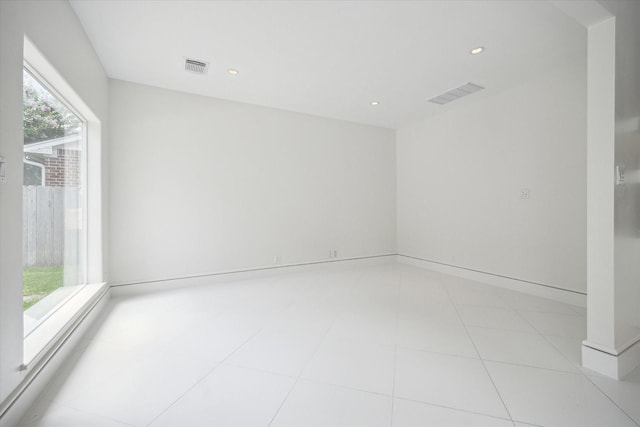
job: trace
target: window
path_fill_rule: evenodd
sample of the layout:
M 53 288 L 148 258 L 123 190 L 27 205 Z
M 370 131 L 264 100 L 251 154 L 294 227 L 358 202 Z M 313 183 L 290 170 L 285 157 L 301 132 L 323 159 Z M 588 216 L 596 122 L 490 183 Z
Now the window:
M 24 144 L 23 215 L 23 285 L 24 337 L 28 336 L 71 298 L 86 282 L 86 211 L 86 121 L 77 113 L 40 78 L 27 64 L 23 72 Z

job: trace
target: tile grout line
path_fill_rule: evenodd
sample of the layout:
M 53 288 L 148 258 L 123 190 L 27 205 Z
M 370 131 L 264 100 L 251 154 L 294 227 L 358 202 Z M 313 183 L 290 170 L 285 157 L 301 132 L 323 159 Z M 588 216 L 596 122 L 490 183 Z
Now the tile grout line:
M 554 372 L 580 376 L 583 373 L 577 372 L 568 371 L 557 369 L 537 366 L 520 363 L 496 360 L 488 359 L 482 359 L 482 360 L 493 363 L 512 366 L 523 367 Z M 409 350 L 415 352 L 426 353 L 436 355 L 448 356 L 462 359 L 475 360 L 481 360 L 481 357 L 476 357 L 463 355 L 452 353 L 447 353 L 417 348 L 403 346 L 399 346 L 400 350 L 401 349 Z
M 402 274 L 403 273 L 399 272 L 398 277 L 398 282 L 397 303 L 395 333 L 394 339 L 395 343 L 394 348 L 394 362 L 393 379 L 392 386 L 391 407 L 390 426 L 393 427 L 394 414 L 395 408 L 395 387 L 396 383 L 397 363 L 398 346 L 399 324 L 400 312 L 402 289 L 403 280 L 402 279 Z
M 430 406 L 447 409 L 454 411 L 472 415 L 477 416 L 495 419 L 514 422 L 514 420 L 507 418 L 491 415 L 484 413 L 471 411 L 454 407 L 435 403 L 431 403 L 412 399 L 401 397 L 397 397 L 396 399 L 420 404 Z
M 599 391 L 610 401 L 623 413 L 631 420 L 631 422 L 640 427 L 640 423 L 638 422 L 632 417 L 616 402 L 603 390 L 587 375 L 583 373 L 584 377 Z
M 328 334 L 333 328 L 341 312 L 327 311 L 333 316 L 328 327 L 326 327 L 314 350 L 310 354 L 297 376 L 291 376 L 265 370 L 246 367 L 232 363 L 228 360 L 249 342 L 262 332 L 272 326 L 274 322 L 267 322 L 214 366 L 208 370 L 205 369 L 206 373 L 190 387 L 163 410 L 146 426 L 154 423 L 188 393 L 201 383 L 222 365 L 231 366 L 260 371 L 276 375 L 282 375 L 294 380 L 292 385 L 280 404 L 277 410 L 269 423 L 269 427 L 273 423 L 294 389 L 301 382 L 308 382 L 325 385 L 377 395 L 391 397 L 391 423 L 393 427 L 394 403 L 396 399 L 413 402 L 425 405 L 445 408 L 461 412 L 508 421 L 514 424 L 519 421 L 513 419 L 484 361 L 509 365 L 521 366 L 558 372 L 575 375 L 582 375 L 622 412 L 629 417 L 634 425 L 640 426 L 632 417 L 628 414 L 601 388 L 581 368 L 576 372 L 568 372 L 554 369 L 508 362 L 492 361 L 481 356 L 471 336 L 469 329 L 476 328 L 472 325 L 467 325 L 462 319 L 461 313 L 464 307 L 470 304 L 457 304 L 452 302 L 451 293 L 456 289 L 450 289 L 441 284 L 444 289 L 449 300 L 456 310 L 457 316 L 465 329 L 467 335 L 475 349 L 478 357 L 465 357 L 472 359 L 479 359 L 492 382 L 504 406 L 509 419 L 442 405 L 399 397 L 395 396 L 396 375 L 398 364 L 398 352 L 404 348 L 411 349 L 411 347 L 400 346 L 398 338 L 399 328 L 399 321 L 402 311 L 402 306 L 399 299 L 396 309 L 396 333 L 394 349 L 394 357 L 393 380 L 391 396 L 384 394 L 316 380 L 302 378 L 306 369 L 317 354 L 322 344 L 326 342 Z M 530 310 L 515 310 L 504 296 L 496 295 L 507 303 L 505 308 L 513 312 L 531 326 L 535 332 L 527 332 L 532 334 L 536 333 L 542 336 L 548 344 L 557 351 L 574 367 L 578 366 L 573 363 L 566 354 L 550 341 L 551 335 L 546 335 L 540 332 L 522 313 L 530 312 Z M 298 295 L 286 304 L 287 305 L 274 312 L 279 313 L 296 304 L 302 297 Z M 402 297 L 403 278 L 401 274 L 394 278 L 398 281 L 397 293 Z M 434 353 L 438 354 L 438 352 L 416 349 L 421 352 Z M 89 413 L 102 418 L 111 419 L 98 414 Z M 85 412 L 73 407 L 68 407 L 76 411 Z M 450 354 L 454 356 L 464 358 L 465 356 Z M 512 331 L 518 333 L 528 333 L 523 331 Z M 273 320 L 272 316 L 264 316 Z M 98 341 L 93 338 L 88 341 Z M 483 307 L 484 306 L 483 305 L 470 305 Z M 562 313 L 549 313 L 553 315 Z M 582 316 L 579 312 L 575 315 Z M 234 310 L 230 308 L 226 312 Z M 574 316 L 572 313 L 566 316 Z M 348 281 L 357 280 L 353 278 Z M 55 405 L 59 403 L 52 401 Z M 483 328 L 481 325 L 476 327 Z M 123 421 L 112 420 L 119 422 Z
M 97 417 L 110 420 L 127 425 L 132 425 L 127 422 L 117 419 L 111 418 L 95 412 L 91 412 L 84 409 L 73 404 L 81 396 L 75 396 L 67 401 L 56 401 L 54 397 L 50 400 L 52 404 L 60 405 L 70 409 Z M 137 366 L 143 364 L 144 360 L 152 356 L 154 352 L 171 342 L 177 336 L 170 336 L 170 338 L 166 341 L 151 345 L 149 350 L 144 355 L 139 357 L 132 365 Z M 95 338 L 95 334 L 85 339 L 89 342 L 86 346 L 82 347 L 80 357 L 88 350 L 90 346 L 96 343 L 110 346 L 114 346 L 119 344 L 115 339 L 114 341 Z M 114 375 L 121 375 L 126 366 L 126 362 L 122 362 L 122 365 L 117 368 Z M 160 413 L 163 413 L 185 394 L 183 393 L 165 409 Z M 111 380 L 105 377 L 97 386 L 101 386 Z M 207 376 L 212 371 L 218 366 L 215 366 L 205 374 L 203 378 Z M 154 417 L 149 423 L 144 425 L 149 425 L 158 417 Z M 76 363 L 81 359 L 78 359 L 74 361 Z M 110 312 L 105 318 L 111 315 Z M 202 381 L 198 380 L 196 384 Z M 189 387 L 188 391 L 193 387 Z
M 291 388 L 281 403 L 268 425 L 270 427 L 275 420 L 280 411 L 289 397 L 294 388 L 302 378 L 305 371 L 324 342 L 326 342 L 326 338 L 333 327 L 338 316 L 337 312 L 329 311 L 334 314 L 334 315 L 330 325 L 326 330 L 322 338 L 300 372 L 296 377 L 290 377 L 295 379 L 295 381 Z M 391 397 L 393 403 L 393 396 L 389 396 L 384 394 L 366 391 L 336 384 L 328 383 L 311 379 L 306 379 L 306 381 L 319 384 L 332 386 L 345 389 L 379 395 L 387 397 Z M 350 292 L 351 294 L 353 291 L 353 284 L 349 286 Z
M 480 412 L 477 412 L 459 408 L 460 407 L 449 406 L 432 402 L 422 401 L 404 397 L 395 397 L 395 399 L 416 403 L 423 405 L 437 407 L 447 409 L 458 412 L 484 417 L 508 421 L 513 421 L 509 418 L 507 418 Z M 304 379 L 304 381 L 325 386 L 337 388 L 352 391 L 384 397 L 393 398 L 393 396 L 388 394 L 352 387 L 334 383 L 321 381 L 313 379 Z
M 172 407 L 188 393 L 201 383 L 214 372 L 224 364 L 224 362 L 232 356 L 243 347 L 251 340 L 264 330 L 264 328 L 261 328 L 249 337 L 241 344 L 234 350 L 221 360 L 218 364 L 208 371 L 195 383 L 184 392 L 182 393 L 171 403 L 162 411 L 147 424 L 145 425 L 148 427 L 152 425 L 152 424 Z
M 335 322 L 338 317 L 338 313 L 333 311 L 334 316 L 329 327 L 326 330 L 322 339 L 319 343 L 316 348 L 303 367 L 297 377 L 295 377 L 295 381 L 291 388 L 281 403 L 268 425 L 270 427 L 275 420 L 280 411 L 289 397 L 294 388 L 302 378 L 303 374 L 322 345 L 326 340 L 326 338 L 333 327 Z M 388 397 L 390 397 L 392 402 L 392 412 L 393 410 L 393 395 L 389 396 L 385 394 L 367 391 L 368 390 L 362 390 L 338 384 L 328 383 L 311 379 L 307 379 L 304 381 L 341 388 L 343 389 L 373 394 Z M 349 288 L 351 294 L 353 291 L 353 284 Z M 395 374 L 395 362 L 394 364 L 394 376 Z M 399 317 L 399 312 L 397 316 Z
M 488 369 L 482 356 L 478 350 L 476 345 L 471 336 L 468 330 L 467 326 L 461 316 L 457 306 L 452 299 L 449 291 L 446 285 L 447 284 L 443 284 L 444 289 L 448 296 L 451 303 L 454 308 L 459 319 L 463 325 L 466 334 L 473 346 L 486 373 L 495 389 L 498 396 L 509 418 L 514 426 L 515 427 L 515 422 L 512 417 L 510 412 L 496 384 Z
M 280 410 L 289 397 L 289 396 L 298 382 L 298 380 L 299 376 L 294 379 L 293 384 L 291 384 L 291 387 L 280 403 L 280 405 L 267 425 L 269 427 L 273 422 L 276 418 L 280 412 Z M 298 298 L 296 300 L 287 305 L 287 309 L 292 307 L 298 302 Z M 273 374 L 275 373 L 271 372 L 269 373 Z M 281 310 L 284 312 L 285 309 Z M 266 329 L 266 326 L 265 328 L 262 329 Z M 333 326 L 333 321 L 332 324 Z M 317 352 L 317 347 L 316 350 Z
M 104 420 L 108 420 L 108 421 L 122 425 L 124 427 L 135 427 L 135 425 L 128 422 L 106 416 L 96 413 L 81 409 L 76 408 L 63 403 L 53 401 L 48 401 L 47 409 L 53 405 L 61 407 L 71 411 L 80 413 Z M 23 427 L 24 425 L 22 421 L 25 421 L 21 419 L 17 427 Z M 25 426 L 33 426 L 32 421 Z M 41 419 L 37 419 L 33 421 L 41 421 Z
M 548 337 L 544 334 L 530 321 L 517 310 L 514 310 L 515 313 L 528 324 L 553 348 L 566 360 L 570 363 L 571 366 L 574 366 L 573 362 L 561 351 L 556 346 L 552 341 L 548 339 Z M 579 368 L 579 374 L 585 375 L 584 374 Z M 562 339 L 564 337 L 558 336 Z
M 324 340 L 324 338 L 333 325 L 335 319 L 335 315 L 329 327 L 325 330 L 324 335 L 314 350 L 308 361 L 297 376 L 292 376 L 258 368 L 248 367 L 232 363 L 228 363 L 226 365 L 258 372 L 286 377 L 294 380 L 294 382 L 281 403 L 276 412 L 268 424 L 269 427 L 272 423 L 300 378 L 307 364 L 308 364 L 319 348 Z M 219 365 L 214 368 L 214 370 L 227 361 L 232 356 L 252 339 L 260 333 L 272 326 L 272 322 L 262 328 L 221 361 Z M 299 297 L 297 300 L 293 300 L 282 309 L 283 312 L 297 304 L 302 297 Z
M 521 314 L 520 310 L 514 308 L 507 300 L 506 302 L 509 309 L 513 311 L 516 316 L 523 320 L 545 340 L 553 348 L 572 366 L 574 366 L 567 356 L 562 352 L 541 332 L 531 321 Z M 533 368 L 544 369 L 550 370 L 558 372 L 565 372 L 546 368 L 533 367 Z M 583 372 L 578 372 L 574 373 L 568 372 L 564 373 L 572 374 L 583 375 Z M 527 310 L 521 310 L 529 312 L 531 312 Z M 541 313 L 539 312 L 536 311 L 536 313 Z M 550 314 L 555 314 L 554 312 Z
M 293 383 L 282 401 L 275 412 L 271 419 L 267 425 L 269 427 L 270 427 L 278 415 L 280 411 L 289 397 L 293 390 L 297 384 L 300 377 L 296 377 L 298 378 L 295 378 Z
M 579 365 L 577 374 L 582 376 L 585 378 L 616 407 L 630 419 L 636 426 L 640 427 L 640 424 L 633 419 L 621 406 L 604 391 L 594 383 L 591 379 L 583 370 L 582 366 Z M 516 310 L 514 310 L 518 316 L 526 322 L 543 337 L 546 342 L 553 348 L 566 360 L 573 366 L 574 366 L 573 362 L 544 334 L 531 322 L 524 316 L 523 316 Z M 559 336 L 560 339 L 565 337 Z M 586 322 L 586 316 L 585 319 Z
M 548 338 L 547 336 L 542 333 L 518 312 L 510 308 L 507 308 L 532 327 L 534 331 L 523 331 L 493 327 L 480 326 L 476 325 L 464 325 L 472 328 L 489 330 L 494 331 L 500 331 L 510 333 L 527 335 L 540 336 L 569 363 L 570 366 L 574 367 L 573 362 L 566 357 Z M 579 375 L 582 373 L 580 372 L 568 371 L 560 369 L 533 365 L 529 364 L 497 360 L 482 358 L 485 360 L 493 363 L 508 364 L 506 365 L 520 366 L 557 372 Z M 458 356 L 462 358 L 466 356 Z
M 288 399 L 293 390 L 300 380 L 306 369 L 315 355 L 316 355 L 323 343 L 324 343 L 329 332 L 332 328 L 334 324 L 337 317 L 337 313 L 334 313 L 333 318 L 330 325 L 325 331 L 323 336 L 314 350 L 296 377 L 294 377 L 294 381 L 291 387 L 287 393 L 272 417 L 267 426 L 270 427 L 277 417 L 285 403 Z

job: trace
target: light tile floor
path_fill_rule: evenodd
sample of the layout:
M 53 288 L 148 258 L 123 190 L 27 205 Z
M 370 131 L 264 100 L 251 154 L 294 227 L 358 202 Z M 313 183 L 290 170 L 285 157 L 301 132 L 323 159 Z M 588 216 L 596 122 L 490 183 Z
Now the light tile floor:
M 613 381 L 580 367 L 580 342 L 585 337 L 585 309 L 399 264 L 393 263 L 359 267 L 334 265 L 303 273 L 287 273 L 266 278 L 159 292 L 137 297 L 113 299 L 101 322 L 86 337 L 23 420 L 21 426 L 150 426 L 154 427 L 221 426 L 323 426 L 497 426 L 638 426 L 640 422 L 640 369 L 623 381 Z

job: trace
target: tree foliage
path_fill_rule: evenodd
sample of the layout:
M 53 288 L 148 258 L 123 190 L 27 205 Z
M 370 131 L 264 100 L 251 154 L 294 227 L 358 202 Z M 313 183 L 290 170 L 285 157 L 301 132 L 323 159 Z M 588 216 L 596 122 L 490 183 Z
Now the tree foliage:
M 79 122 L 76 116 L 72 113 L 50 93 L 35 80 L 30 74 L 25 71 L 24 76 L 23 102 L 24 108 L 24 142 L 29 143 L 59 138 L 71 133 L 77 132 Z
M 26 89 L 24 93 L 24 138 L 25 142 L 34 142 L 62 137 L 65 135 L 65 119 L 61 112 L 55 109 L 47 100 L 41 99 L 33 89 Z

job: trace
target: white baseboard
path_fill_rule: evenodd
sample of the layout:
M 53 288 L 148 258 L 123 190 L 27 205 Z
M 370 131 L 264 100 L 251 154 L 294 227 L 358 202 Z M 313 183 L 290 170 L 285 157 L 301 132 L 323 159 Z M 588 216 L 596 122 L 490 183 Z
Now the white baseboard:
M 634 343 L 623 350 L 607 349 L 600 346 L 587 340 L 583 341 L 582 350 L 582 363 L 584 367 L 609 377 L 619 380 L 623 378 L 637 367 L 640 366 L 640 336 L 636 338 Z
M 406 255 L 398 254 L 397 257 L 398 262 L 423 268 L 491 285 L 532 295 L 578 306 L 585 307 L 587 302 L 586 294 L 542 284 L 527 281 L 479 271 L 418 258 Z
M 218 272 L 194 276 L 169 278 L 127 283 L 111 284 L 112 296 L 116 298 L 127 297 L 158 291 L 194 286 L 208 285 L 233 281 L 256 279 L 291 273 L 313 271 L 319 269 L 338 269 L 350 268 L 354 266 L 375 265 L 395 261 L 395 254 L 382 254 L 345 259 L 335 259 L 295 264 L 288 264 L 250 269 Z

